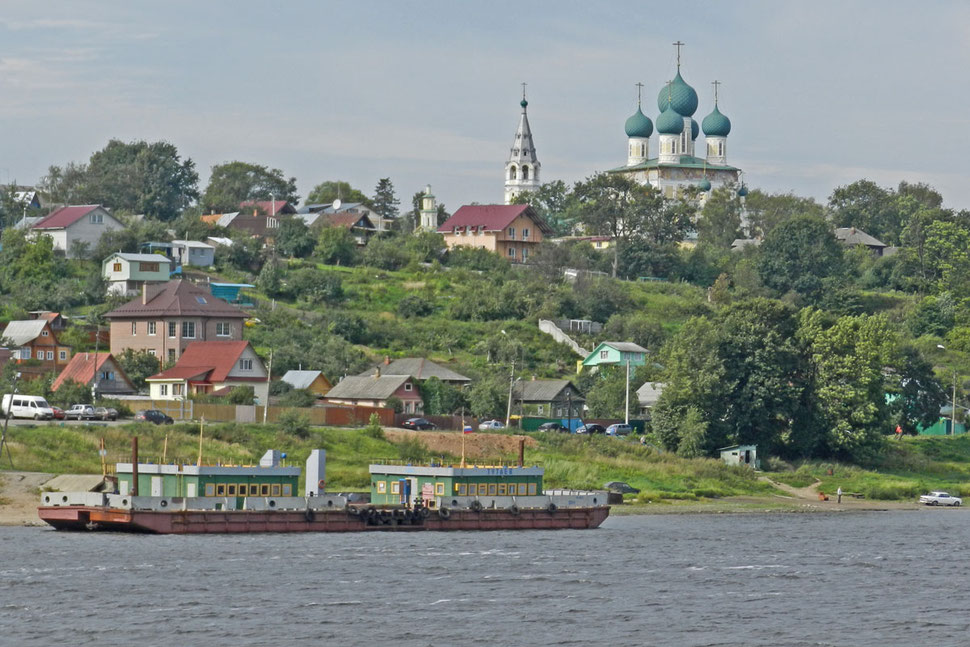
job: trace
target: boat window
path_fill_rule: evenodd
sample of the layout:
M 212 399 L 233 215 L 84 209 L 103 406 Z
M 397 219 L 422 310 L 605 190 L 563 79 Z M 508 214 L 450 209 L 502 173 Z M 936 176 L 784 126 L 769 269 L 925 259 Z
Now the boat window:
M 386 481 L 377 481 L 376 486 L 377 493 L 382 494 L 386 494 L 387 489 L 386 485 Z
M 505 496 L 507 493 L 507 484 L 505 483 L 502 483 L 498 484 L 498 495 L 501 496 Z
M 271 487 L 271 496 L 280 496 L 280 484 L 272 484 Z
M 519 484 L 518 485 L 518 494 L 521 495 L 526 495 L 527 493 L 527 488 L 526 484 L 522 483 L 521 483 Z
M 216 496 L 225 496 L 226 494 L 226 485 L 224 484 L 217 484 L 216 487 Z
M 466 484 L 462 483 L 463 484 L 458 484 L 456 485 L 457 489 L 457 492 L 459 496 L 465 496 L 467 491 L 467 487 Z
M 475 484 L 469 484 L 468 487 L 468 496 L 477 496 L 477 485 Z
M 391 494 L 400 494 L 400 481 L 392 481 L 391 484 Z
M 536 488 L 536 483 L 533 482 L 528 484 L 528 493 L 531 497 L 532 496 L 536 495 L 537 487 Z
M 236 484 L 228 484 L 227 487 L 227 495 L 230 496 L 235 496 L 237 487 Z
M 488 492 L 488 487 L 486 483 L 480 483 L 479 486 L 478 490 L 479 496 L 486 496 Z
M 204 495 L 207 497 L 215 496 L 215 484 L 211 483 L 206 483 L 205 486 Z
M 258 496 L 259 492 L 259 485 L 254 483 L 253 483 L 249 485 L 249 496 Z
M 497 491 L 497 484 L 493 483 L 492 483 L 488 485 L 488 494 L 492 496 L 495 496 Z
M 260 485 L 260 496 L 269 496 L 270 494 L 270 485 L 265 483 Z
M 282 496 L 292 496 L 292 485 L 290 484 L 283 484 L 282 487 Z
M 443 496 L 445 493 L 445 484 L 442 482 L 437 482 L 435 486 L 435 494 L 438 496 Z
M 246 483 L 241 483 L 238 487 L 238 492 L 239 496 L 247 496 L 248 492 L 248 487 Z

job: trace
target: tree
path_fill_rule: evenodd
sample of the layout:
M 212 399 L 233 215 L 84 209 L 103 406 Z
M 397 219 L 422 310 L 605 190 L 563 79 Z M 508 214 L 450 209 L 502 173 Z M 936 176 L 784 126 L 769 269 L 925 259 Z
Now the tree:
M 575 195 L 562 180 L 555 180 L 541 185 L 536 191 L 519 193 L 514 196 L 513 203 L 520 204 L 529 204 L 536 212 L 553 229 L 555 236 L 566 236 L 574 233 L 577 215 L 576 207 L 577 203 Z
M 307 204 L 332 204 L 334 200 L 339 199 L 346 203 L 361 203 L 370 208 L 372 205 L 371 200 L 361 191 L 352 187 L 348 182 L 337 180 L 335 181 L 325 181 L 315 186 L 310 192 L 306 199 Z
M 734 187 L 728 186 L 714 190 L 702 209 L 698 223 L 698 242 L 716 249 L 729 250 L 734 240 L 742 237 L 741 226 L 742 203 Z
M 313 268 L 304 268 L 292 273 L 288 281 L 287 290 L 290 295 L 313 306 L 325 303 L 334 303 L 340 301 L 343 297 L 342 281 L 339 275 L 333 272 L 326 272 Z M 270 265 L 268 262 L 263 271 Z
M 622 366 L 602 366 L 598 372 L 598 378 L 586 394 L 586 404 L 592 417 L 599 418 L 626 418 L 627 393 L 626 388 L 626 365 Z M 629 398 L 631 416 L 637 412 L 639 407 L 636 390 L 644 381 L 639 375 L 640 367 L 630 367 Z
M 47 174 L 41 178 L 38 186 L 41 192 L 49 202 L 57 204 L 79 204 L 86 201 L 87 168 L 85 164 L 72 162 L 63 167 L 52 165 L 48 168 Z
M 256 280 L 256 286 L 262 291 L 269 296 L 275 298 L 283 296 L 286 292 L 283 285 L 285 274 L 285 270 L 281 262 L 275 257 L 271 257 L 263 266 Z
M 941 407 L 947 403 L 947 394 L 934 373 L 932 364 L 926 360 L 918 350 L 911 346 L 905 346 L 900 351 L 897 362 L 897 368 L 891 389 L 898 396 L 891 402 L 891 409 L 905 432 L 911 434 L 917 433 L 920 426 L 929 427 L 939 420 Z
M 706 453 L 708 423 L 704 420 L 700 411 L 695 407 L 688 407 L 684 420 L 680 441 L 677 448 L 677 454 L 685 458 L 696 458 L 702 456 Z
M 828 207 L 832 220 L 836 227 L 855 227 L 887 243 L 898 243 L 903 227 L 898 211 L 895 207 L 895 197 L 892 190 L 883 189 L 870 180 L 861 180 L 848 185 L 836 188 L 830 197 Z
M 265 166 L 237 161 L 212 166 L 211 177 L 201 200 L 206 210 L 225 211 L 234 211 L 239 209 L 241 203 L 247 201 L 262 201 L 274 199 L 279 202 L 289 202 L 294 205 L 299 202 L 295 178 L 285 178 L 281 169 L 270 169 Z
M 424 405 L 424 412 L 429 415 L 447 415 L 458 412 L 466 404 L 464 395 L 460 389 L 442 381 L 435 376 L 420 383 L 419 387 Z
M 351 232 L 347 228 L 326 226 L 321 228 L 313 255 L 322 263 L 349 266 L 353 265 L 357 262 L 358 256 L 357 244 Z
M 176 147 L 170 143 L 138 141 L 127 143 L 112 138 L 105 148 L 92 154 L 85 171 L 83 194 L 88 202 L 101 204 L 111 209 L 142 214 L 164 221 L 174 220 L 190 203 L 198 198 L 198 174 L 191 158 L 182 161 Z
M 797 216 L 815 216 L 821 218 L 824 214 L 823 207 L 817 203 L 814 199 L 797 196 L 792 193 L 782 194 L 768 194 L 756 189 L 749 192 L 745 199 L 744 211 L 749 223 L 748 235 L 752 237 L 765 237 L 779 224 Z
M 372 207 L 382 220 L 395 220 L 399 214 L 399 206 L 400 202 L 395 194 L 393 184 L 389 178 L 381 178 L 377 184 L 372 202 Z
M 159 372 L 160 365 L 157 357 L 148 353 L 147 351 L 136 351 L 128 347 L 119 355 L 116 358 L 121 368 L 138 391 L 144 389 L 148 386 L 145 379 Z
M 306 224 L 300 217 L 288 217 L 282 219 L 274 238 L 276 249 L 279 253 L 292 258 L 303 258 L 309 256 L 314 249 L 315 243 Z
M 72 379 L 68 379 L 61 383 L 59 387 L 50 397 L 53 404 L 63 407 L 70 407 L 72 404 L 90 402 L 91 398 L 91 390 L 88 386 L 76 381 Z M 43 380 L 33 380 L 39 382 Z
M 767 286 L 783 293 L 792 291 L 811 299 L 819 298 L 823 278 L 838 275 L 841 271 L 843 250 L 835 238 L 831 228 L 823 219 L 812 216 L 797 216 L 782 223 L 772 230 L 761 246 L 757 266 L 762 282 Z
M 509 387 L 508 377 L 500 371 L 491 372 L 474 382 L 469 392 L 468 398 L 470 410 L 477 418 L 496 417 L 504 418 L 507 410 Z

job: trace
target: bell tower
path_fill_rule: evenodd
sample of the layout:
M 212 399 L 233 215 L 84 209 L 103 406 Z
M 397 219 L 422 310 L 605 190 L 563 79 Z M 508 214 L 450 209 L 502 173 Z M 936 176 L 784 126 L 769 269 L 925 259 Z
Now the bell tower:
M 537 190 L 540 185 L 539 176 L 540 164 L 537 158 L 527 113 L 528 102 L 525 95 L 526 84 L 523 82 L 523 96 L 520 103 L 521 109 L 520 119 L 508 160 L 505 166 L 505 204 L 511 204 L 517 195 Z
M 437 206 L 435 197 L 431 192 L 431 188 L 428 184 L 424 193 L 421 199 L 420 220 L 418 229 L 421 231 L 436 231 L 438 226 L 437 217 Z

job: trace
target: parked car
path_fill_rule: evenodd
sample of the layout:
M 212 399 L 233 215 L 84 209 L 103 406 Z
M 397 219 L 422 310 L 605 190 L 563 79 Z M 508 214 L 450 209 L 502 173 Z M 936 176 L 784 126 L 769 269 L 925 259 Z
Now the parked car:
M 606 483 L 603 487 L 609 491 L 623 494 L 636 494 L 640 492 L 640 490 L 631 486 L 624 482 L 611 481 Z
M 595 424 L 586 424 L 577 428 L 575 433 L 580 434 L 585 434 L 589 435 L 596 434 L 601 434 L 606 432 L 606 428 L 601 425 Z
M 405 429 L 420 430 L 432 430 L 437 428 L 435 424 L 423 418 L 409 418 L 400 425 Z
M 933 491 L 926 495 L 920 495 L 919 502 L 926 505 L 934 506 L 938 506 L 942 505 L 947 506 L 953 506 L 958 507 L 962 505 L 962 499 L 958 497 L 953 496 L 946 492 L 942 491 Z
M 479 430 L 482 431 L 503 429 L 505 426 L 503 422 L 496 420 L 487 420 L 479 423 Z
M 36 396 L 16 394 L 4 394 L 1 405 L 4 416 L 9 416 L 15 418 L 31 418 L 35 420 L 47 420 L 53 418 L 53 412 L 46 400 L 40 396 Z
M 605 433 L 609 436 L 625 436 L 629 435 L 633 432 L 633 428 L 629 424 L 617 423 L 618 424 L 613 424 L 607 427 Z
M 75 404 L 65 411 L 65 419 L 69 420 L 73 419 L 78 420 L 94 420 L 97 416 L 93 405 L 83 404 Z
M 556 422 L 548 422 L 540 425 L 537 429 L 537 431 L 542 432 L 562 432 L 569 433 L 569 429 L 560 423 Z
M 135 421 L 142 421 L 151 422 L 157 425 L 164 424 L 173 424 L 174 420 L 169 416 L 161 411 L 152 409 L 153 410 L 143 410 L 137 411 L 134 417 Z
M 61 420 L 65 419 L 65 414 L 64 410 L 58 407 L 52 405 L 50 408 L 52 409 L 53 419 Z
M 95 407 L 95 414 L 98 419 L 106 421 L 109 420 L 114 421 L 118 419 L 118 412 L 116 409 L 109 407 Z

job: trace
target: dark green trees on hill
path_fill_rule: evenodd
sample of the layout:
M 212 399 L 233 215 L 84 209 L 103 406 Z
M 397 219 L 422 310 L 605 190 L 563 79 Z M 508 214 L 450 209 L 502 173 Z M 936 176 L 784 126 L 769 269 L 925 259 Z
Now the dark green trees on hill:
M 758 264 L 758 270 L 764 284 L 782 293 L 792 291 L 812 300 L 820 298 L 824 279 L 838 275 L 842 269 L 842 248 L 835 238 L 831 228 L 823 219 L 812 216 L 797 216 L 777 226 L 766 238 L 761 246 Z
M 202 197 L 201 201 L 206 212 L 211 211 L 222 212 L 239 210 L 240 203 L 251 200 L 266 201 L 273 199 L 279 202 L 288 202 L 295 206 L 301 197 L 297 194 L 296 179 L 292 177 L 287 179 L 281 169 L 271 169 L 266 166 L 236 161 L 213 166 L 209 182 Z

